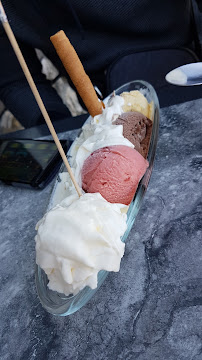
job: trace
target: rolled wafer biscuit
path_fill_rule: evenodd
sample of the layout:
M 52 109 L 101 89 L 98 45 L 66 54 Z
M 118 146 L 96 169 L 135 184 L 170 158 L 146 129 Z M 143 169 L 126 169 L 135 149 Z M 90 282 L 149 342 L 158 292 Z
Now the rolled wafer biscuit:
M 54 35 L 50 37 L 50 39 L 55 48 L 55 49 L 63 64 L 72 81 L 81 97 L 88 110 L 89 114 L 94 117 L 94 116 L 102 113 L 103 106 L 101 101 L 98 98 L 95 91 L 90 79 L 86 73 L 80 60 L 75 50 L 68 39 L 63 30 L 61 30 Z

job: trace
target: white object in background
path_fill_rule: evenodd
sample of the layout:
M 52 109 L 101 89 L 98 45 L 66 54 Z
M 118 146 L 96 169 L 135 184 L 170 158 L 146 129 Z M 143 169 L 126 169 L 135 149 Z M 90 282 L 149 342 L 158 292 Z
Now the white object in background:
M 197 63 L 192 63 L 184 65 L 175 69 L 168 73 L 165 77 L 166 81 L 172 84 L 180 86 L 186 86 L 201 85 L 202 83 L 202 62 L 195 62 Z

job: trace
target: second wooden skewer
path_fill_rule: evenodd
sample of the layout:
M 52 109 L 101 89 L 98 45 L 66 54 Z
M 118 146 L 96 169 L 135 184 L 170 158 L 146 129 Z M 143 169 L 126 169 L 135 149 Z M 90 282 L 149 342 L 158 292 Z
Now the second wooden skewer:
M 31 74 L 26 63 L 13 32 L 10 26 L 1 1 L 0 2 L 0 19 L 16 55 L 31 89 L 39 107 L 42 113 L 48 127 L 57 147 L 60 154 L 69 173 L 71 179 L 79 196 L 82 196 L 81 190 L 76 181 L 64 151 L 56 133 L 47 111 L 35 84 Z

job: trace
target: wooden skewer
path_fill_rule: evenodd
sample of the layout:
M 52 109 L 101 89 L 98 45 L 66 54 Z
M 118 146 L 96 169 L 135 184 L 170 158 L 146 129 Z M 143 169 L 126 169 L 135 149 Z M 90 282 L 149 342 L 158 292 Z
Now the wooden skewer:
M 39 107 L 43 115 L 45 120 L 54 140 L 60 154 L 68 171 L 72 181 L 74 185 L 79 196 L 82 196 L 81 190 L 78 185 L 76 181 L 64 151 L 59 140 L 52 123 L 43 102 L 35 84 L 32 77 L 18 44 L 16 39 L 10 26 L 4 9 L 1 0 L 0 2 L 0 19 L 16 55 L 31 89 Z

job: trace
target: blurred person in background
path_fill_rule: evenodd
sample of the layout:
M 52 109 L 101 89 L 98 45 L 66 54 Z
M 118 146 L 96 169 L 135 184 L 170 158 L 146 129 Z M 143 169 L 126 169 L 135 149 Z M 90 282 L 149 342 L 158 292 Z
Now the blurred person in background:
M 197 31 L 197 17 L 199 13 L 194 1 L 194 8 L 191 0 L 119 0 L 115 1 L 107 0 L 28 0 L 3 0 L 2 2 L 11 26 L 47 109 L 52 120 L 56 121 L 71 116 L 70 112 L 41 71 L 41 64 L 34 49 L 40 49 L 50 60 L 59 71 L 60 76 L 66 76 L 70 84 L 71 82 L 50 40 L 50 36 L 62 29 L 69 38 L 94 86 L 99 88 L 104 97 L 118 86 L 131 80 L 140 79 L 149 81 L 156 89 L 159 96 L 161 105 L 165 106 L 170 104 L 188 100 L 192 97 L 199 97 L 199 90 L 177 89 L 171 94 L 170 87 L 166 85 L 164 77 L 168 71 L 185 63 L 198 61 L 201 55 L 199 37 Z M 44 120 L 37 105 L 11 46 L 2 26 L 0 24 L 0 99 L 25 128 L 41 124 Z

